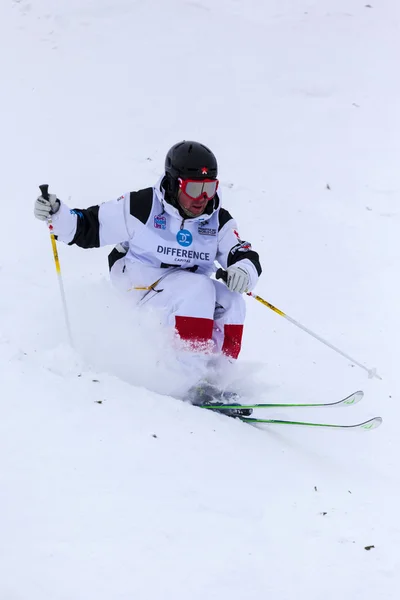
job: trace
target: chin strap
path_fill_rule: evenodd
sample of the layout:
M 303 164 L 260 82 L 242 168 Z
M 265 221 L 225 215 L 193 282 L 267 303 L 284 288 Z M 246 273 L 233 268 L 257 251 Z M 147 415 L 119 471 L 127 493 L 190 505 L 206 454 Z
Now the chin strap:
M 160 184 L 160 188 L 162 188 L 164 192 L 164 197 L 166 201 L 174 207 L 178 208 L 177 200 L 176 200 L 179 187 L 178 186 L 178 182 L 171 179 L 171 177 L 166 173 Z

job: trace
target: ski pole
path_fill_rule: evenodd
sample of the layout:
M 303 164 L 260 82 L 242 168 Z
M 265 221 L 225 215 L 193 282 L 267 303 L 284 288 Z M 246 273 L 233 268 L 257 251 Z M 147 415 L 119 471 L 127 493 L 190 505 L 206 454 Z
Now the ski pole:
M 254 294 L 251 292 L 246 292 L 248 296 L 250 296 L 277 314 L 281 316 L 319 341 L 361 368 L 367 371 L 369 379 L 375 377 L 381 380 L 383 379 L 377 373 L 376 368 L 369 368 L 359 362 L 332 344 L 315 333 L 268 302 L 259 296 Z M 227 278 L 227 272 L 221 268 L 216 271 L 216 279 L 222 279 L 226 284 Z
M 72 348 L 74 347 L 66 301 L 59 259 L 57 247 L 56 238 L 53 232 L 53 228 L 51 214 L 48 218 L 47 222 L 50 234 L 51 243 L 52 247 L 56 270 L 58 279 L 62 302 L 65 320 L 66 325 L 68 334 L 69 342 Z M 48 184 L 44 184 L 39 186 L 42 196 L 45 200 L 49 200 Z

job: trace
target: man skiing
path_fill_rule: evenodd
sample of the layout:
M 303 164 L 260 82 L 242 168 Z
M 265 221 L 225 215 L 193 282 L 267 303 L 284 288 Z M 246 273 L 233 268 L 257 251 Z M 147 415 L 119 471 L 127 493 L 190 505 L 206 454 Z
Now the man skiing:
M 221 207 L 217 161 L 210 149 L 198 142 L 183 141 L 176 144 L 168 151 L 165 162 L 165 173 L 155 186 L 122 195 L 118 199 L 85 209 L 70 209 L 53 194 L 37 197 L 34 209 L 35 218 L 46 221 L 51 215 L 54 233 L 61 241 L 88 249 L 117 243 L 109 255 L 110 280 L 119 288 L 133 294 L 136 304 L 159 309 L 166 325 L 174 328 L 180 340 L 180 361 L 193 384 L 188 397 L 194 403 L 232 400 L 232 395 L 220 391 L 207 381 L 207 367 L 220 355 L 236 360 L 240 352 L 245 314 L 245 302 L 242 294 L 253 289 L 261 273 L 259 257 L 250 244 L 240 239 L 235 221 L 227 210 Z M 227 271 L 226 285 L 209 277 L 215 272 L 215 260 Z

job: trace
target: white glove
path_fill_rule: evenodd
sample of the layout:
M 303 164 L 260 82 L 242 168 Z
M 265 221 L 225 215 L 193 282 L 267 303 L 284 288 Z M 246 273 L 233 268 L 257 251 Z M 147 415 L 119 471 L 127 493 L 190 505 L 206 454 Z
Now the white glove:
M 34 215 L 38 220 L 46 221 L 51 215 L 56 213 L 59 209 L 60 205 L 60 201 L 57 199 L 55 194 L 49 194 L 49 198 L 45 199 L 42 195 L 37 198 L 35 202 L 34 209 Z
M 250 277 L 246 269 L 238 264 L 235 264 L 227 268 L 227 280 L 226 284 L 229 289 L 234 292 L 240 293 L 244 293 L 247 289 L 250 281 Z

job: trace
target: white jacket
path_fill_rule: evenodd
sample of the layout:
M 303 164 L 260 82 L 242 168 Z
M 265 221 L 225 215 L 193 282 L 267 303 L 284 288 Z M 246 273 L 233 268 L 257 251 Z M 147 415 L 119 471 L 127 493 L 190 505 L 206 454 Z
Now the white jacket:
M 130 246 L 125 259 L 153 267 L 174 267 L 187 269 L 209 275 L 216 271 L 215 260 L 225 269 L 239 260 L 250 276 L 249 290 L 253 289 L 261 272 L 258 254 L 252 250 L 250 243 L 241 240 L 237 231 L 237 224 L 228 211 L 221 207 L 219 193 L 208 203 L 205 214 L 192 218 L 182 216 L 177 208 L 165 200 L 163 190 L 158 183 L 155 187 L 124 194 L 115 200 L 85 209 L 71 209 L 61 202 L 58 212 L 52 217 L 54 232 L 61 241 L 87 248 L 124 243 L 125 248 Z

